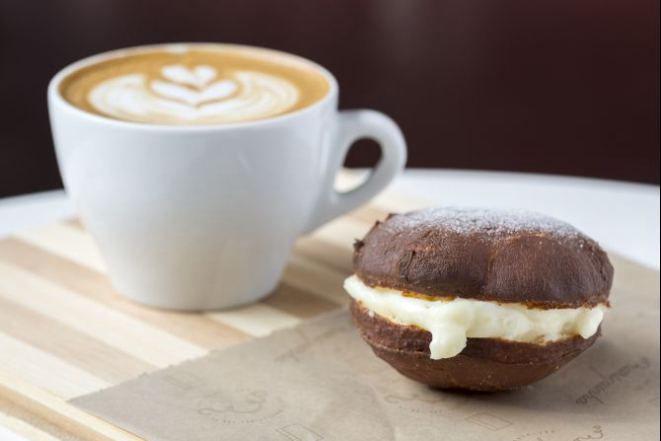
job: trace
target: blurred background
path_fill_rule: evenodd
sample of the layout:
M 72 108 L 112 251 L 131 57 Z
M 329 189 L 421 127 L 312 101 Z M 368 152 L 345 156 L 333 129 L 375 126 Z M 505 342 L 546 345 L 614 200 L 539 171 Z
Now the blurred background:
M 567 174 L 659 184 L 659 0 L 468 0 L 243 0 L 239 1 L 89 0 L 0 0 L 0 125 L 0 197 L 62 187 L 52 148 L 46 105 L 46 87 L 50 77 L 67 64 L 94 53 L 139 44 L 185 41 L 233 42 L 275 48 L 310 58 L 335 72 L 341 86 L 341 108 L 374 107 L 392 116 L 402 127 L 409 143 L 409 167 L 480 169 Z M 378 159 L 378 148 L 364 140 L 352 150 L 346 163 L 351 166 L 369 166 Z

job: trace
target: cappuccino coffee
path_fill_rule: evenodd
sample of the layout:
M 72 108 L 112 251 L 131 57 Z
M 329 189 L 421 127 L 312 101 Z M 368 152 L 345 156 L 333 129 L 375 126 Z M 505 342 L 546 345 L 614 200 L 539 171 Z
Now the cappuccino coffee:
M 119 120 L 159 125 L 211 125 L 246 122 L 270 118 L 293 112 L 311 105 L 326 96 L 330 89 L 329 80 L 311 63 L 294 56 L 270 50 L 219 44 L 188 44 L 156 47 L 125 52 L 74 71 L 61 82 L 60 93 L 70 104 L 85 111 Z

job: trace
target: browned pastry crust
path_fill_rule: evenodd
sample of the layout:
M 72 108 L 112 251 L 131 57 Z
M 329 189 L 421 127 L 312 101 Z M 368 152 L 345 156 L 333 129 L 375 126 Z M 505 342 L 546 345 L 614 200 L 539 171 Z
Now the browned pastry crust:
M 383 222 L 377 222 L 364 239 L 355 243 L 354 264 L 355 273 L 366 285 L 385 287 L 439 297 L 458 297 L 489 301 L 522 303 L 540 308 L 572 308 L 607 303 L 613 276 L 613 268 L 606 254 L 597 243 L 566 223 L 540 215 L 498 213 L 464 210 L 432 209 L 398 215 L 391 215 Z
M 374 353 L 388 363 L 406 377 L 433 387 L 448 389 L 464 389 L 477 391 L 492 392 L 515 389 L 539 380 L 554 372 L 592 345 L 597 339 L 600 331 L 588 339 L 576 337 L 540 345 L 531 343 L 513 342 L 500 339 L 487 339 L 469 338 L 463 351 L 455 357 L 437 360 L 430 359 L 429 344 L 431 340 L 431 333 L 417 327 L 400 325 L 375 314 L 370 315 L 367 309 L 354 300 L 351 305 L 351 314 L 363 338 L 371 347 Z

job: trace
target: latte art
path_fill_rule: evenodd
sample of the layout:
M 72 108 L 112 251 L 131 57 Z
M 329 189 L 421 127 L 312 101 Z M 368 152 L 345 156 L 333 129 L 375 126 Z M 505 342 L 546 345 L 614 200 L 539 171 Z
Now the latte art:
M 89 102 L 99 112 L 121 119 L 146 122 L 160 121 L 169 123 L 200 124 L 229 123 L 266 118 L 286 112 L 296 104 L 299 98 L 299 92 L 296 86 L 287 80 L 263 73 L 251 71 L 236 71 L 231 78 L 217 79 L 216 70 L 209 66 L 198 66 L 191 70 L 181 65 L 168 65 L 161 70 L 165 80 L 154 79 L 150 82 L 144 74 L 131 74 L 109 79 L 99 84 L 90 91 Z
M 79 70 L 63 81 L 61 91 L 66 100 L 84 110 L 117 119 L 144 123 L 178 125 L 207 125 L 244 122 L 274 117 L 303 108 L 319 100 L 328 92 L 329 84 L 322 74 L 295 58 L 255 49 L 225 49 L 220 45 L 212 45 L 213 51 L 204 44 L 204 50 L 194 46 L 185 50 L 169 51 L 163 50 L 119 57 Z

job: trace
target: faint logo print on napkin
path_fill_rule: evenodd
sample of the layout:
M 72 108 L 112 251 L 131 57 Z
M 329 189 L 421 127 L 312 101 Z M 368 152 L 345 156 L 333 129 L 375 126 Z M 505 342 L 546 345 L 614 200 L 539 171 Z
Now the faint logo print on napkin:
M 276 429 L 276 432 L 286 439 L 290 441 L 320 441 L 324 439 L 324 437 L 315 432 L 311 429 L 300 424 L 293 424 Z
M 526 440 L 535 441 L 548 441 L 556 438 L 551 438 L 555 432 L 554 430 L 543 430 L 531 432 L 524 434 L 512 439 L 512 441 L 528 441 Z
M 613 388 L 617 386 L 621 383 L 626 383 L 634 377 L 638 378 L 652 366 L 651 362 L 647 357 L 641 356 L 636 362 L 626 363 L 609 372 L 603 372 L 601 368 L 590 364 L 589 368 L 595 375 L 599 381 L 591 385 L 590 388 L 583 393 L 575 400 L 576 404 L 585 405 L 594 402 L 604 405 L 606 401 L 605 395 Z M 638 388 L 627 385 L 630 389 L 637 391 L 645 390 L 645 383 Z
M 466 418 L 466 421 L 473 423 L 488 429 L 492 431 L 497 431 L 513 425 L 513 423 L 503 418 L 488 412 L 481 412 Z
M 532 432 L 524 434 L 512 439 L 512 441 L 524 441 L 528 440 L 533 441 L 561 441 L 559 440 L 581 441 L 598 440 L 604 438 L 604 431 L 601 426 L 595 425 L 590 432 L 570 439 L 569 440 L 566 436 L 556 435 L 554 430 L 548 430 Z
M 389 392 L 383 396 L 383 400 L 391 406 L 395 407 L 399 410 L 422 414 L 438 414 L 458 409 L 466 403 L 467 398 L 463 396 L 455 394 L 436 392 L 431 391 L 421 386 L 415 385 L 406 380 L 397 380 L 389 385 Z
M 280 414 L 283 410 L 284 404 L 282 400 L 278 397 L 271 396 L 267 391 L 258 389 L 240 388 L 233 391 L 217 391 L 206 396 L 198 402 L 197 413 L 217 422 L 228 424 L 245 423 L 252 423 L 266 420 Z

